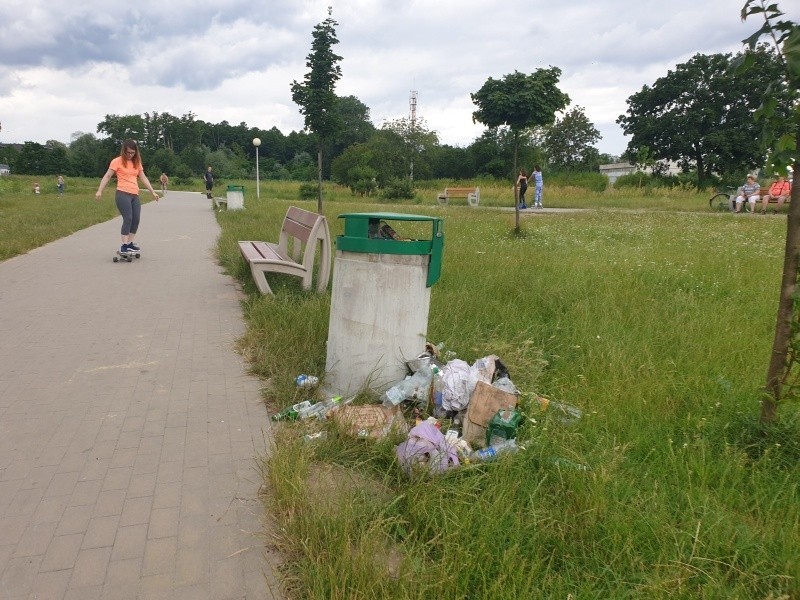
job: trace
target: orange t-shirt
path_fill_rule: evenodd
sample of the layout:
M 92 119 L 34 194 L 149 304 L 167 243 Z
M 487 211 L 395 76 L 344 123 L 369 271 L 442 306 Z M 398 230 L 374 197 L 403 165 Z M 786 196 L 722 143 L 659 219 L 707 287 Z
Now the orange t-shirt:
M 143 166 L 136 167 L 132 161 L 124 161 L 122 157 L 118 156 L 111 161 L 109 168 L 114 171 L 117 179 L 117 189 L 121 191 L 135 195 L 138 195 L 139 191 L 138 178 L 139 174 L 143 172 Z M 127 167 L 124 163 L 127 162 Z
M 788 181 L 784 181 L 783 183 L 775 182 L 770 186 L 769 191 L 770 196 L 776 197 L 781 196 L 786 196 L 790 195 L 791 191 L 790 185 Z

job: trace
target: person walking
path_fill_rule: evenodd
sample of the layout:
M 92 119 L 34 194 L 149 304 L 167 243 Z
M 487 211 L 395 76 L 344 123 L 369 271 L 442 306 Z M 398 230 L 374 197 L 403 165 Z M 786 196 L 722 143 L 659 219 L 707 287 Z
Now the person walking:
M 518 202 L 519 209 L 526 209 L 527 207 L 525 200 L 525 195 L 527 190 L 528 184 L 528 177 L 526 172 L 523 167 L 519 172 L 517 183 L 519 190 L 519 204 Z
M 542 204 L 543 186 L 543 178 L 540 166 L 538 165 L 534 165 L 533 172 L 531 176 L 535 186 L 534 199 L 534 208 L 543 208 Z
M 169 183 L 169 179 L 165 172 L 162 172 L 161 177 L 160 175 L 161 190 L 163 195 L 166 195 L 168 183 Z
M 59 197 L 64 195 L 65 183 L 64 177 L 62 175 L 58 175 L 57 180 L 57 187 Z
M 123 220 L 121 231 L 121 242 L 120 253 L 138 252 L 141 248 L 133 242 L 140 222 L 141 204 L 139 196 L 139 187 L 137 179 L 141 181 L 156 201 L 160 199 L 159 195 L 155 192 L 144 171 L 138 147 L 134 140 L 128 139 L 122 143 L 120 155 L 112 160 L 107 171 L 101 180 L 95 196 L 96 200 L 100 200 L 104 189 L 113 175 L 117 177 L 115 201 Z
M 208 199 L 212 199 L 213 196 L 212 191 L 214 180 L 212 172 L 212 167 L 208 166 L 206 171 L 204 175 L 205 186 Z

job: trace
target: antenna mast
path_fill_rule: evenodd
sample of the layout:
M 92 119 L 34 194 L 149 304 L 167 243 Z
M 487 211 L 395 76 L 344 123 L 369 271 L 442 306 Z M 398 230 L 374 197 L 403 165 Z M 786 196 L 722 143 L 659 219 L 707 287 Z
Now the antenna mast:
M 416 118 L 417 96 L 417 91 L 413 90 L 410 93 L 409 101 L 410 111 L 410 133 L 412 152 L 410 163 L 410 179 L 413 183 L 413 158 L 415 147 L 415 135 Z

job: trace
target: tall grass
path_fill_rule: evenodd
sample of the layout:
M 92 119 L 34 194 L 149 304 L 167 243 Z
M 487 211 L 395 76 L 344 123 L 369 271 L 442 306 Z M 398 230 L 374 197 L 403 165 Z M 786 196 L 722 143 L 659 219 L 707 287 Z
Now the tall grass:
M 755 419 L 771 343 L 783 251 L 785 219 L 645 210 L 650 198 L 629 198 L 633 210 L 541 215 L 524 219 L 522 234 L 513 235 L 513 213 L 419 204 L 394 209 L 444 216 L 446 241 L 442 278 L 432 289 L 428 339 L 443 344 L 467 361 L 498 353 L 523 393 L 522 406 L 528 418 L 519 438 L 526 450 L 496 463 L 461 468 L 434 479 L 404 477 L 394 460 L 393 447 L 402 437 L 373 442 L 353 439 L 327 424 L 328 438 L 311 444 L 302 440 L 309 423 L 280 425 L 275 450 L 262 464 L 271 491 L 266 501 L 281 525 L 287 586 L 302 598 L 785 598 L 800 596 L 799 426 L 796 407 L 781 406 L 782 424 L 769 432 L 758 428 Z M 259 373 L 270 381 L 264 396 L 272 411 L 301 399 L 291 382 L 298 372 L 324 373 L 329 297 L 302 292 L 292 277 L 272 276 L 275 297 L 258 297 L 234 243 L 239 239 L 275 239 L 288 203 L 268 199 L 239 212 L 218 213 L 223 229 L 218 251 L 223 264 L 246 284 L 249 330 L 242 343 Z M 567 427 L 528 401 L 535 392 L 581 407 L 586 416 Z M 326 206 L 334 234 L 341 231 L 340 212 L 384 210 L 381 205 L 336 200 Z M 557 456 L 589 466 L 589 472 L 556 465 Z

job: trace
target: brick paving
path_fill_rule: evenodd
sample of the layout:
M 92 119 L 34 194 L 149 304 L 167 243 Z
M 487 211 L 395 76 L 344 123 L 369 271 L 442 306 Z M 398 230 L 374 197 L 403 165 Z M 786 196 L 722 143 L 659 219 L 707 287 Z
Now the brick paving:
M 257 493 L 261 482 L 254 456 L 266 454 L 271 440 L 270 423 L 259 395 L 260 382 L 251 376 L 232 345 L 243 329 L 238 290 L 232 279 L 222 273 L 211 252 L 220 231 L 206 197 L 196 193 L 170 192 L 161 202 L 144 205 L 138 241 L 143 257 L 129 264 L 111 262 L 119 241 L 120 218 L 90 228 L 0 264 L 0 600 L 127 598 L 253 600 L 282 598 L 274 567 L 278 558 L 270 548 L 268 528 Z M 103 201 L 113 202 L 113 191 L 108 190 Z

